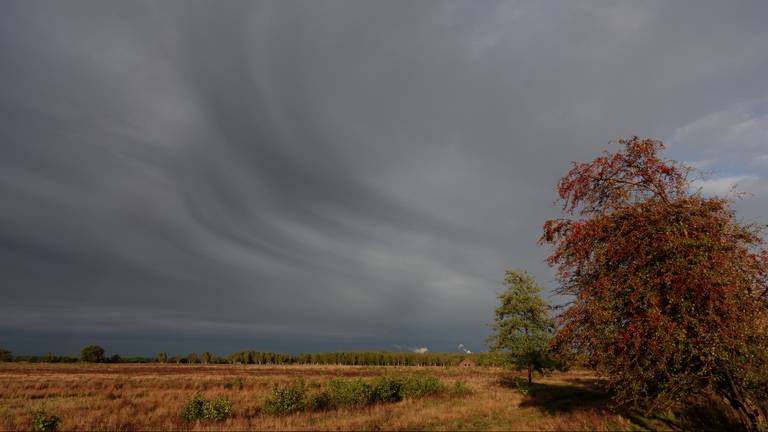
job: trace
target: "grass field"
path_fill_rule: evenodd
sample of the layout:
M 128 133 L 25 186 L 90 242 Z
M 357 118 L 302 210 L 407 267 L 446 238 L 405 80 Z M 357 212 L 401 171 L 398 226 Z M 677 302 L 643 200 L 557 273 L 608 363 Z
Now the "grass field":
M 66 364 L 0 363 L 0 430 L 30 430 L 31 410 L 44 405 L 46 411 L 61 418 L 60 430 L 408 430 L 626 430 L 635 427 L 628 420 L 607 410 L 607 397 L 597 389 L 595 376 L 579 371 L 555 374 L 541 379 L 532 395 L 524 396 L 509 383 L 508 374 L 497 368 L 320 366 L 256 366 L 252 365 Z M 374 377 L 392 373 L 433 375 L 449 386 L 459 379 L 471 390 L 463 395 L 448 394 L 360 408 L 300 413 L 282 417 L 268 415 L 260 411 L 262 404 L 271 392 L 273 384 L 285 384 L 301 376 L 308 382 L 323 383 L 338 377 Z M 182 406 L 198 392 L 209 398 L 224 396 L 233 402 L 234 417 L 219 423 L 200 422 L 187 424 L 180 417 Z

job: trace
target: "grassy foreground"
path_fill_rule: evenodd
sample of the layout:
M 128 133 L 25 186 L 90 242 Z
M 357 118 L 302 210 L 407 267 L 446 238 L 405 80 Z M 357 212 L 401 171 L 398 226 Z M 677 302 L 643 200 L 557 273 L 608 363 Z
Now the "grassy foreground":
M 608 410 L 606 397 L 596 389 L 596 380 L 590 373 L 579 371 L 555 374 L 541 379 L 536 391 L 527 396 L 520 393 L 502 370 L 493 368 L 421 367 L 306 366 L 114 364 L 46 364 L 0 363 L 0 430 L 30 430 L 33 409 L 43 406 L 47 412 L 61 417 L 60 430 L 424 430 L 627 430 L 637 427 L 627 419 Z M 306 381 L 322 384 L 336 378 L 376 377 L 387 374 L 421 374 L 434 376 L 447 385 L 462 381 L 470 391 L 464 394 L 436 396 L 358 408 L 343 408 L 320 412 L 304 412 L 283 416 L 273 416 L 262 412 L 263 402 L 271 395 L 273 384 L 285 385 L 302 376 Z M 220 423 L 206 422 L 186 423 L 180 416 L 183 406 L 199 392 L 206 398 L 225 397 L 232 402 L 234 416 Z

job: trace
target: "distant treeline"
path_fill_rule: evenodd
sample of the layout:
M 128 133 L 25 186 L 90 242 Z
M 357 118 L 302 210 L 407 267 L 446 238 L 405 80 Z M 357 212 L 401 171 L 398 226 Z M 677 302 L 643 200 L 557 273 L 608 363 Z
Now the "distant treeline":
M 4 361 L 44 363 L 74 363 L 79 361 L 83 361 L 79 357 L 70 355 L 57 355 L 47 354 L 42 356 L 26 355 L 20 355 L 14 356 L 10 359 Z M 156 362 L 156 359 L 152 357 L 122 357 L 118 355 L 114 355 L 97 361 L 99 363 L 149 363 Z
M 336 365 L 397 366 L 447 366 L 456 365 L 464 359 L 470 359 L 480 366 L 500 366 L 503 358 L 495 354 L 489 353 L 474 353 L 470 354 L 450 353 L 429 353 L 393 352 L 343 352 L 309 353 L 294 355 L 278 354 L 266 352 L 250 351 L 243 351 L 226 356 L 226 362 L 238 364 L 306 364 Z
M 116 354 L 111 356 L 103 356 L 103 349 L 97 346 L 89 346 L 84 348 L 80 356 L 47 354 L 42 356 L 24 355 L 14 355 L 9 351 L 0 349 L 0 361 L 59 363 L 90 362 L 105 363 L 148 363 L 213 364 L 312 365 L 355 365 L 378 366 L 453 366 L 467 358 L 473 360 L 477 366 L 500 366 L 503 360 L 499 355 L 491 353 L 474 353 L 470 354 L 452 353 L 373 352 L 337 352 L 289 354 L 255 351 L 243 351 L 223 356 L 214 355 L 208 352 L 169 356 L 163 352 L 154 357 L 122 357 Z M 92 353 L 96 349 L 96 356 Z

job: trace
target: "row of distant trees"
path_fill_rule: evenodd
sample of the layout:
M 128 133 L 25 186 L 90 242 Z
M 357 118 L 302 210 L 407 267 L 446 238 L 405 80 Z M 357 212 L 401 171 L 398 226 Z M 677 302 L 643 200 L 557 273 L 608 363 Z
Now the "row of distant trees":
M 146 363 L 156 361 L 151 357 L 122 357 L 117 354 L 107 356 L 104 349 L 98 345 L 88 345 L 83 347 L 79 356 L 66 354 L 60 355 L 49 352 L 42 356 L 32 355 L 13 355 L 12 351 L 4 349 L 0 349 L 0 362 L 26 362 L 49 363 L 69 363 L 82 362 L 105 363 Z
M 88 345 L 82 349 L 79 357 L 69 355 L 56 355 L 49 353 L 43 356 L 13 356 L 9 350 L 0 350 L 0 361 L 13 361 L 63 363 L 83 362 L 104 363 L 147 363 L 151 362 L 185 364 L 245 364 L 278 365 L 302 364 L 313 365 L 355 365 L 378 366 L 452 366 L 466 358 L 472 359 L 479 366 L 499 366 L 503 363 L 500 355 L 489 353 L 476 353 L 470 354 L 448 353 L 375 352 L 341 352 L 305 353 L 296 355 L 256 351 L 243 351 L 223 356 L 216 355 L 209 352 L 197 353 L 193 352 L 186 355 L 178 354 L 171 356 L 161 351 L 156 357 L 122 357 L 117 354 L 107 356 L 104 349 L 97 345 Z
M 341 352 L 307 353 L 292 355 L 253 351 L 243 351 L 229 355 L 225 358 L 227 363 L 244 364 L 305 364 L 328 365 L 354 365 L 377 366 L 450 366 L 455 365 L 465 358 L 471 358 L 478 366 L 498 366 L 502 364 L 502 359 L 500 355 L 491 353 L 474 353 L 470 354 L 450 353 L 442 353 L 380 352 Z

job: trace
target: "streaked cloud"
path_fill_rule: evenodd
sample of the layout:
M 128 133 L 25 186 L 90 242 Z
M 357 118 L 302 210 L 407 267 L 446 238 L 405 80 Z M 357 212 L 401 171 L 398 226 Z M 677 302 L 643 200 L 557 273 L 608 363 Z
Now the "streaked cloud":
M 669 155 L 714 171 L 700 186 L 709 193 L 721 193 L 737 182 L 754 195 L 736 204 L 744 218 L 766 215 L 767 141 L 768 4 L 764 2 L 616 2 L 608 5 L 586 2 L 417 2 L 411 3 L 323 1 L 138 2 L 22 0 L 5 3 L 0 19 L 0 238 L 1 344 L 17 352 L 75 351 L 81 343 L 97 341 L 122 354 L 144 354 L 156 351 L 385 349 L 394 345 L 455 352 L 459 340 L 477 350 L 484 342 L 505 267 L 528 268 L 550 291 L 554 286 L 552 271 L 542 262 L 548 251 L 537 244 L 542 222 L 556 213 L 554 186 L 571 161 L 594 158 L 613 138 L 634 135 L 657 137 L 669 142 Z

